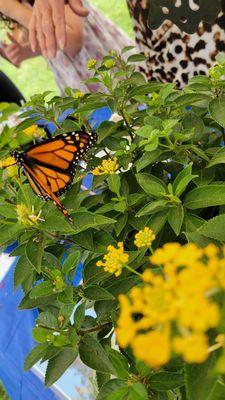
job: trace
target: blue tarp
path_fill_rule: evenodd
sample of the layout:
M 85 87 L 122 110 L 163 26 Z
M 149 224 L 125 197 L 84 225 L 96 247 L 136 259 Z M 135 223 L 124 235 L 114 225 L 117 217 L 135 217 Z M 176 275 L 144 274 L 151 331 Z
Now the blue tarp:
M 35 344 L 32 338 L 32 328 L 34 327 L 37 314 L 36 310 L 26 310 L 18 311 L 18 306 L 23 296 L 22 288 L 13 293 L 13 275 L 16 262 L 15 260 L 3 282 L 0 282 L 0 373 L 0 379 L 3 383 L 11 400 L 54 400 L 57 398 L 51 389 L 46 389 L 41 381 L 32 371 L 26 372 L 23 371 L 24 360 L 27 355 Z M 90 122 L 95 129 L 102 122 L 110 118 L 112 112 L 106 107 L 93 113 Z M 78 284 L 81 278 L 82 268 L 81 263 L 78 268 L 74 281 L 74 285 Z M 91 183 L 91 174 L 86 178 L 84 183 L 86 187 L 90 187 Z M 63 116 L 61 116 L 61 120 L 71 113 L 71 109 L 69 112 L 65 112 Z M 49 127 L 54 131 L 54 126 Z

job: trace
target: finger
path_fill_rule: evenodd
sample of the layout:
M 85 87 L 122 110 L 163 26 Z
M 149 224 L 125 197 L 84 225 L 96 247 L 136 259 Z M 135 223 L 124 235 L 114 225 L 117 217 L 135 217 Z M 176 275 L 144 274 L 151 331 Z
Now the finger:
M 89 13 L 88 9 L 83 6 L 83 1 L 79 0 L 68 0 L 68 3 L 72 10 L 78 15 L 82 17 L 87 17 Z
M 33 13 L 30 21 L 29 28 L 29 40 L 31 47 L 32 51 L 34 52 L 36 51 L 38 42 L 37 41 L 36 21 L 35 13 L 35 9 L 34 8 Z
M 65 47 L 66 43 L 66 29 L 65 14 L 64 1 L 62 0 L 58 0 L 54 5 L 52 8 L 52 16 L 54 24 L 55 30 L 56 39 L 59 46 L 62 51 Z
M 56 56 L 57 46 L 56 38 L 53 20 L 52 16 L 52 12 L 50 8 L 46 7 L 46 10 L 42 18 L 42 30 L 45 37 L 45 41 L 48 57 L 48 58 L 52 59 Z
M 42 21 L 43 13 L 39 12 L 37 12 L 36 17 L 37 22 L 38 20 L 38 24 L 36 24 L 36 32 L 38 44 L 40 48 L 41 52 L 43 55 L 43 56 L 47 58 L 48 56 L 46 45 L 45 34 L 44 36 L 42 25 Z
M 9 32 L 7 32 L 7 36 L 9 40 L 13 43 L 17 45 L 18 43 L 18 42 L 14 36 Z

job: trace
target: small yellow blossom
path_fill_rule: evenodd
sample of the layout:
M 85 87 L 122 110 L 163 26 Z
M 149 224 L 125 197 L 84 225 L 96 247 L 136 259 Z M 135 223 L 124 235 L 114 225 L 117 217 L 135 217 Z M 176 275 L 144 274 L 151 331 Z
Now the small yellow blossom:
M 14 166 L 10 166 L 6 168 L 7 175 L 9 178 L 13 178 L 18 176 L 19 174 L 19 169 L 17 165 L 12 165 Z
M 39 221 L 43 221 L 44 220 L 40 218 L 41 213 L 41 209 L 37 215 L 34 213 L 34 209 L 33 205 L 31 208 L 28 207 L 24 204 L 18 204 L 16 207 L 17 214 L 17 218 L 19 223 L 26 226 L 30 226 L 37 225 Z
M 7 176 L 10 178 L 14 178 L 12 177 L 18 176 L 18 166 L 16 164 L 16 160 L 12 157 L 8 157 L 8 158 L 4 160 L 0 160 L 0 168 L 6 168 Z
M 32 125 L 22 131 L 25 133 L 25 134 L 33 139 L 33 138 L 44 137 L 45 135 L 45 134 L 44 130 L 43 130 L 36 125 Z
M 96 63 L 97 65 L 97 60 L 95 59 L 89 59 L 87 63 L 87 68 L 88 70 L 95 69 Z
M 171 346 L 170 339 L 169 335 L 167 331 L 165 332 L 151 331 L 146 334 L 140 334 L 133 340 L 132 345 L 133 351 L 135 356 L 139 359 L 143 361 L 148 365 L 153 368 L 158 368 L 166 364 L 170 360 L 171 352 Z
M 108 61 L 107 59 L 104 63 L 104 66 L 108 69 L 112 69 L 115 65 L 115 61 L 110 59 Z
M 4 167 L 14 166 L 16 164 L 16 160 L 12 157 L 8 157 L 8 158 L 4 160 L 0 160 L 0 168 L 6 168 Z
M 135 236 L 135 240 L 134 243 L 138 248 L 145 247 L 149 247 L 151 246 L 153 241 L 155 240 L 156 236 L 152 230 L 148 227 L 143 228 L 145 229 L 139 231 Z
M 97 167 L 92 171 L 93 175 L 99 176 L 100 175 L 109 174 L 107 175 L 112 175 L 119 169 L 119 165 L 116 157 L 114 157 L 114 158 L 106 160 L 103 160 L 101 165 Z
M 118 244 L 118 248 L 113 247 L 115 246 L 109 245 L 107 249 L 108 253 L 104 255 L 103 260 L 104 261 L 98 261 L 96 265 L 98 266 L 102 266 L 106 272 L 113 273 L 116 275 L 114 276 L 119 276 L 122 272 L 123 267 L 127 264 L 129 259 L 129 255 L 126 253 L 124 251 L 123 243 L 119 242 Z
M 175 337 L 173 341 L 173 348 L 176 353 L 181 354 L 186 362 L 191 363 L 201 363 L 205 361 L 207 359 L 208 355 L 208 349 L 209 345 L 207 336 L 206 334 L 198 333 L 194 333 L 183 337 Z
M 85 93 L 81 91 L 75 91 L 73 95 L 73 98 L 76 99 L 80 99 L 84 97 L 85 95 Z

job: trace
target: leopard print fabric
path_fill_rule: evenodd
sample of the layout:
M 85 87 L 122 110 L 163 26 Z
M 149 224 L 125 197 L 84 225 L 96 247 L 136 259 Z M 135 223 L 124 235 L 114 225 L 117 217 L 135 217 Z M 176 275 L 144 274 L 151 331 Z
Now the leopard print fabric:
M 166 20 L 159 29 L 153 30 L 149 29 L 147 25 L 148 15 L 151 0 L 127 0 L 128 6 L 133 23 L 137 47 L 147 58 L 147 62 L 140 66 L 140 70 L 145 73 L 149 80 L 155 80 L 163 82 L 171 82 L 176 81 L 179 88 L 182 88 L 188 81 L 190 77 L 201 74 L 206 75 L 210 67 L 214 64 L 216 55 L 221 52 L 225 52 L 225 0 L 222 1 L 223 7 L 214 24 L 215 25 L 211 25 L 201 22 L 197 32 L 191 35 L 181 31 L 177 26 L 170 21 Z M 193 0 L 197 4 L 199 0 Z

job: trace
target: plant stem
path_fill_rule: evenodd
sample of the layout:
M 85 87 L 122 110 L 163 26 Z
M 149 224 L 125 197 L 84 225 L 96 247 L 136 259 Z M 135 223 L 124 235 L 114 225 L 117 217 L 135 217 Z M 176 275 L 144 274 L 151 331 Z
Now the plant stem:
M 101 324 L 103 325 L 98 325 L 94 327 L 85 329 L 81 329 L 77 330 L 77 334 L 79 335 L 83 335 L 87 333 L 95 332 L 100 331 L 105 328 L 109 328 L 112 327 L 112 323 L 110 321 L 109 323 Z

